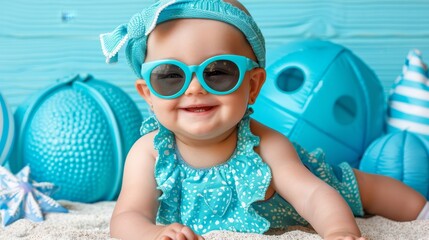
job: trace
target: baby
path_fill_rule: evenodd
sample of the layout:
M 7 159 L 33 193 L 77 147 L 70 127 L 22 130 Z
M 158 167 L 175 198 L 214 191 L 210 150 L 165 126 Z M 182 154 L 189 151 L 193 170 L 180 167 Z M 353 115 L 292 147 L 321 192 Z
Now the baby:
M 429 207 L 424 197 L 400 182 L 386 177 L 367 174 L 351 168 L 347 163 L 332 167 L 324 161 L 324 154 L 320 151 L 309 153 L 296 144 L 289 141 L 285 136 L 250 118 L 252 111 L 250 107 L 255 101 L 265 80 L 265 50 L 264 39 L 259 28 L 245 8 L 236 0 L 160 0 L 131 18 L 130 22 L 116 28 L 113 32 L 101 35 L 102 48 L 109 62 L 116 61 L 119 49 L 128 41 L 126 52 L 127 60 L 137 76 L 136 89 L 149 105 L 154 115 L 143 122 L 141 130 L 142 136 L 131 149 L 126 160 L 122 188 L 111 219 L 111 237 L 125 239 L 203 239 L 202 235 L 214 230 L 226 230 L 251 233 L 263 233 L 272 228 L 285 228 L 290 225 L 309 224 L 325 239 L 363 239 L 354 218 L 365 214 L 375 214 L 399 221 L 427 218 Z

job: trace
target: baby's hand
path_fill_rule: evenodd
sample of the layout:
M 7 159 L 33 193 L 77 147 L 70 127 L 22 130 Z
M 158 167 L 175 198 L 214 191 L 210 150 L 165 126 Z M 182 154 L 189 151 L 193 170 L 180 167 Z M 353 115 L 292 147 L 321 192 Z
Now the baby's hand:
M 324 240 L 365 240 L 367 239 L 363 237 L 359 237 L 353 234 L 345 232 L 336 232 L 338 233 L 333 233 L 328 235 L 324 237 Z
M 188 227 L 178 223 L 174 223 L 163 227 L 163 228 L 157 238 L 157 239 L 164 240 L 204 240 L 204 238 L 196 234 Z

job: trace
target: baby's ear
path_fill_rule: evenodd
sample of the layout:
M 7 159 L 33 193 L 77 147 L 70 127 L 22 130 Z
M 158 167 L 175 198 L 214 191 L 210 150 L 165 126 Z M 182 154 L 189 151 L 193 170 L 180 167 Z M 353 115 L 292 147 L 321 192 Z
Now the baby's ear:
M 250 71 L 250 88 L 249 99 L 248 104 L 254 104 L 259 93 L 265 81 L 266 77 L 266 72 L 264 68 L 256 68 Z
M 151 94 L 149 89 L 145 81 L 146 80 L 141 79 L 137 79 L 135 83 L 135 86 L 139 94 L 140 95 L 141 95 L 150 106 L 152 105 L 150 96 Z

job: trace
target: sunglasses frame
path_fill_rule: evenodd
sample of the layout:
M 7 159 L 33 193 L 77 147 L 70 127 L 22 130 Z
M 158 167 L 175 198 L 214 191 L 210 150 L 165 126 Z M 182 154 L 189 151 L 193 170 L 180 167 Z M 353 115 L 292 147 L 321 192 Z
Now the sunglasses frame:
M 208 92 L 212 94 L 219 95 L 226 95 L 231 93 L 238 89 L 241 85 L 244 78 L 246 72 L 255 68 L 259 67 L 259 64 L 255 62 L 255 61 L 244 56 L 227 54 L 213 56 L 207 59 L 198 65 L 187 65 L 180 61 L 173 59 L 166 59 L 148 62 L 143 63 L 141 67 L 141 73 L 151 93 L 160 98 L 167 99 L 173 99 L 183 95 L 189 86 L 192 80 L 193 73 L 195 73 L 198 80 L 202 87 Z M 208 86 L 203 77 L 203 72 L 206 67 L 210 64 L 214 62 L 221 60 L 225 60 L 233 62 L 238 67 L 239 73 L 239 78 L 236 85 L 231 89 L 227 91 L 218 91 L 213 89 Z M 181 68 L 185 75 L 185 81 L 182 88 L 176 93 L 172 95 L 166 96 L 162 95 L 155 91 L 152 85 L 150 80 L 150 76 L 153 70 L 157 67 L 164 64 L 171 64 Z

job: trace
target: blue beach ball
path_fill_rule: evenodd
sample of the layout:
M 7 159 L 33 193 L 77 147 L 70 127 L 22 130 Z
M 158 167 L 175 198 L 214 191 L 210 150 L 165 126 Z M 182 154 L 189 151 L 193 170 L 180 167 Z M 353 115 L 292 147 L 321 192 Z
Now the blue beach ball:
M 66 79 L 38 94 L 19 107 L 15 113 L 19 130 L 19 135 L 16 147 L 16 155 L 10 163 L 11 170 L 16 172 L 26 165 L 31 167 L 31 177 L 38 182 L 51 182 L 60 188 L 52 197 L 56 198 L 82 202 L 92 202 L 104 200 L 114 200 L 117 196 L 120 188 L 124 162 L 128 151 L 132 145 L 139 137 L 139 127 L 142 121 L 142 117 L 136 105 L 128 95 L 119 88 L 106 82 L 95 79 L 91 75 L 77 75 Z
M 4 165 L 7 161 L 11 154 L 13 147 L 15 136 L 15 128 L 14 119 L 11 110 L 0 93 L 0 165 Z
M 400 132 L 390 133 L 375 140 L 367 149 L 360 163 L 359 169 L 365 172 L 383 175 L 391 177 L 403 182 L 422 194 L 429 200 L 429 142 L 421 135 L 406 131 L 402 131 Z
M 365 150 L 372 141 L 382 135 L 384 127 L 384 113 L 385 106 L 384 91 L 380 81 L 373 71 L 358 57 L 345 47 L 327 41 L 315 40 L 307 40 L 289 43 L 267 52 L 267 79 L 254 106 L 255 112 L 252 116 L 257 120 L 288 136 L 290 140 L 298 143 L 308 150 L 322 148 L 326 154 L 327 161 L 333 164 L 347 162 L 356 168 Z

